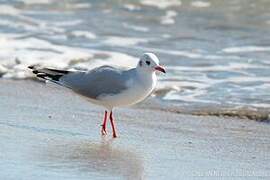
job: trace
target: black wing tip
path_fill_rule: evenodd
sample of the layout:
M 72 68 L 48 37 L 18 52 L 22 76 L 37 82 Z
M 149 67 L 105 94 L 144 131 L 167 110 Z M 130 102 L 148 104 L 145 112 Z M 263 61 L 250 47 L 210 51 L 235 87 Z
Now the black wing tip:
M 32 73 L 37 74 L 40 72 L 37 70 L 33 70 Z
M 46 74 L 40 73 L 36 75 L 37 77 L 45 79 L 46 78 Z
M 61 77 L 71 72 L 66 70 L 61 70 L 49 68 L 39 68 L 39 66 L 37 65 L 31 65 L 27 67 L 32 71 L 33 75 L 34 74 L 39 78 L 45 79 L 46 80 L 50 80 L 55 82 L 59 81 Z
M 36 67 L 33 65 L 28 66 L 29 69 L 34 69 Z
M 28 69 L 32 70 L 32 73 L 37 74 L 39 73 L 39 70 L 38 70 L 36 65 L 32 65 L 28 66 Z
M 45 68 L 45 69 L 53 72 L 58 74 L 62 75 L 70 73 L 70 71 L 66 70 L 62 70 L 49 68 Z

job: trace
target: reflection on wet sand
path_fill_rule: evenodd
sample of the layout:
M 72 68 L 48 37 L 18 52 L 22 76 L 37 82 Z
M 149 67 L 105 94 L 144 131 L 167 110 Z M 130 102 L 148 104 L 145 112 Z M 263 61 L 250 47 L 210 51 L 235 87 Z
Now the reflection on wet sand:
M 85 173 L 86 175 L 90 177 L 94 175 L 95 177 L 99 176 L 104 177 L 112 176 L 110 177 L 122 177 L 125 179 L 143 179 L 143 163 L 141 159 L 134 153 L 124 149 L 120 149 L 117 147 L 113 147 L 113 139 L 102 139 L 100 143 L 93 143 L 88 141 L 74 142 L 69 144 L 63 143 L 63 144 L 50 147 L 46 154 L 46 159 L 48 160 L 49 168 L 61 169 L 61 171 L 70 170 L 70 169 Z

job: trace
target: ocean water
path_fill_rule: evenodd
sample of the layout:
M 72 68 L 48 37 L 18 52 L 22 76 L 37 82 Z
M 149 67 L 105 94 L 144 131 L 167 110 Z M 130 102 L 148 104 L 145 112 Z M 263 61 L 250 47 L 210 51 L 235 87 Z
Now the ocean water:
M 167 70 L 167 74 L 159 76 L 160 80 L 155 94 L 157 98 L 165 102 L 172 103 L 180 107 L 184 106 L 188 108 L 196 106 L 203 107 L 229 108 L 235 111 L 246 109 L 254 112 L 269 111 L 270 105 L 270 17 L 270 0 L 232 0 L 228 1 L 202 0 L 125 0 L 100 1 L 80 0 L 0 0 L 0 74 L 2 78 L 25 79 L 33 75 L 27 70 L 27 66 L 35 64 L 66 69 L 88 69 L 105 64 L 128 66 L 134 66 L 143 52 L 155 52 Z

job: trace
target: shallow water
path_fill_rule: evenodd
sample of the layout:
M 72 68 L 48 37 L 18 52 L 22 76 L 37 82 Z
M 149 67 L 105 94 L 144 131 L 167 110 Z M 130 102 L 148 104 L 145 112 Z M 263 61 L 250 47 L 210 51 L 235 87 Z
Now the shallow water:
M 233 109 L 245 107 L 259 109 L 270 109 L 270 94 L 269 89 L 270 85 L 270 63 L 269 59 L 270 51 L 270 15 L 269 11 L 270 2 L 266 0 L 253 1 L 249 0 L 214 1 L 163 0 L 157 3 L 153 0 L 119 1 L 121 0 L 103 1 L 69 0 L 65 1 L 47 0 L 15 0 L 11 1 L 3 0 L 0 6 L 0 74 L 5 78 L 25 78 L 31 76 L 30 72 L 26 70 L 27 65 L 37 64 L 67 69 L 77 68 L 82 69 L 89 69 L 104 64 L 120 64 L 124 66 L 134 66 L 137 61 L 137 57 L 144 52 L 149 51 L 155 52 L 167 69 L 168 73 L 160 76 L 160 81 L 158 88 L 161 94 L 157 93 L 163 100 L 191 106 L 197 105 L 205 107 L 212 106 L 224 108 L 228 106 Z

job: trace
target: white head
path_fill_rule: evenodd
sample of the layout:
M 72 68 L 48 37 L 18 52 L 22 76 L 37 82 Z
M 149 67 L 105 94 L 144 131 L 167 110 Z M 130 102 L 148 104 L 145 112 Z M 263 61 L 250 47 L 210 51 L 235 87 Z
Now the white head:
M 163 67 L 159 65 L 159 60 L 155 54 L 151 53 L 145 53 L 140 57 L 140 61 L 138 63 L 137 68 L 140 68 L 142 70 L 152 72 L 159 71 L 165 73 L 166 73 L 164 68 Z

